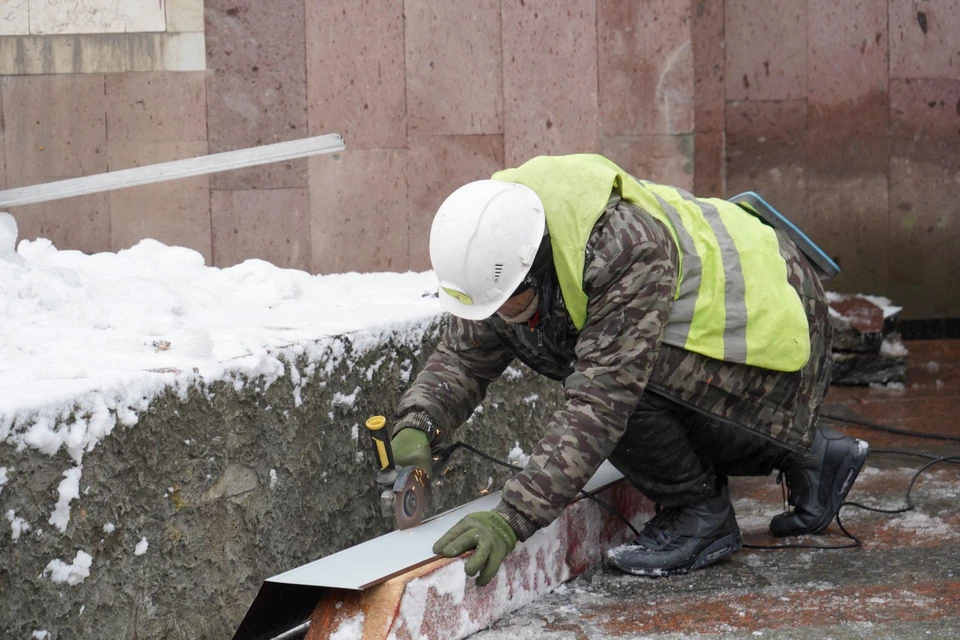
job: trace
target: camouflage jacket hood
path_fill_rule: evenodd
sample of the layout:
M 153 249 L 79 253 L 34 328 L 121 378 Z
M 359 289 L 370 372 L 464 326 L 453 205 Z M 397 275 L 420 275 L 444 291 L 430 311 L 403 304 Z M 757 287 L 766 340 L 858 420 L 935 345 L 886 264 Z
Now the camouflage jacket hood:
M 614 195 L 595 227 L 587 246 L 584 288 L 589 297 L 587 322 L 578 333 L 567 315 L 556 281 L 547 276 L 540 285 L 540 313 L 536 323 L 509 325 L 496 315 L 480 322 L 451 317 L 440 344 L 398 406 L 395 430 L 412 426 L 428 431 L 435 442 L 446 440 L 482 400 L 488 387 L 516 357 L 540 373 L 563 382 L 563 403 L 552 416 L 525 469 L 506 481 L 501 498 L 524 517 L 527 523 L 507 518 L 523 538 L 555 519 L 614 449 L 643 393 L 653 392 L 796 449 L 809 448 L 819 407 L 829 379 L 829 325 L 825 297 L 818 278 L 787 237 L 780 236 L 781 253 L 787 263 L 789 281 L 800 294 L 809 318 L 812 348 L 811 360 L 799 372 L 785 373 L 716 360 L 661 343 L 677 279 L 678 255 L 665 227 L 642 210 Z

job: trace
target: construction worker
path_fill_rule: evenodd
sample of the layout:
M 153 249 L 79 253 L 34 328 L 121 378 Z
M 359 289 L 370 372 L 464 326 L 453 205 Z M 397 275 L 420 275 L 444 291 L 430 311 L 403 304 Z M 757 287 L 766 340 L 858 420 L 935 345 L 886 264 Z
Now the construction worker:
M 654 576 L 685 572 L 716 562 L 742 548 L 742 539 L 727 487 L 727 476 L 784 474 L 791 510 L 773 518 L 769 529 L 778 537 L 819 533 L 829 525 L 865 460 L 867 444 L 818 427 L 818 413 L 830 379 L 830 327 L 824 291 L 814 269 L 789 238 L 735 204 L 636 179 L 600 155 L 540 157 L 457 189 L 441 206 L 431 226 L 430 251 L 442 305 L 452 316 L 437 348 L 396 409 L 393 448 L 398 462 L 429 470 L 433 447 L 443 444 L 483 399 L 488 385 L 516 359 L 563 384 L 563 402 L 549 420 L 525 468 L 506 481 L 497 508 L 467 516 L 435 543 L 434 552 L 451 558 L 475 548 L 465 567 L 481 586 L 489 582 L 515 544 L 552 522 L 607 458 L 637 489 L 660 506 L 635 541 L 608 554 L 608 564 L 625 573 Z

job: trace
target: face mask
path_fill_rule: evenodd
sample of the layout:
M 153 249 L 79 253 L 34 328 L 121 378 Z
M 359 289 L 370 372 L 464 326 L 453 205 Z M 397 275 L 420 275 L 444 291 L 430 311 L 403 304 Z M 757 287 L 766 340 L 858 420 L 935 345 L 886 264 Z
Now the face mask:
M 529 321 L 534 315 L 538 309 L 539 295 L 538 293 L 534 295 L 526 309 L 513 316 L 509 316 L 497 311 L 497 315 L 506 322 L 510 324 L 515 324 Z

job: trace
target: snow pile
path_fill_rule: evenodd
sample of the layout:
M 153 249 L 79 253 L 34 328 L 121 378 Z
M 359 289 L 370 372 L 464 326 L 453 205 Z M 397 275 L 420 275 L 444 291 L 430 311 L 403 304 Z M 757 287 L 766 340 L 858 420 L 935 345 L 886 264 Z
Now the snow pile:
M 49 574 L 51 580 L 57 584 L 65 582 L 71 586 L 75 586 L 83 582 L 90 574 L 90 568 L 92 564 L 92 556 L 81 550 L 78 551 L 72 564 L 67 564 L 63 561 L 59 559 L 52 560 L 43 571 L 43 576 Z
M 15 510 L 11 509 L 6 514 L 6 519 L 10 522 L 12 539 L 14 542 L 18 541 L 21 535 L 31 529 L 30 524 L 25 519 L 16 516 Z
M 361 612 L 340 624 L 335 632 L 330 636 L 330 640 L 362 640 L 363 634 L 364 614 Z
M 134 556 L 140 556 L 145 555 L 148 549 L 149 544 L 146 537 L 142 537 L 140 541 L 137 544 L 134 551 Z
M 127 251 L 91 255 L 56 249 L 48 240 L 22 241 L 15 252 L 16 224 L 11 216 L 0 213 L 0 372 L 0 440 L 22 452 L 33 450 L 52 456 L 64 449 L 75 465 L 65 471 L 50 523 L 63 533 L 69 521 L 71 501 L 78 499 L 83 456 L 112 433 L 117 424 L 133 427 L 154 398 L 172 388 L 184 398 L 189 388 L 225 379 L 239 389 L 249 379 L 267 386 L 288 372 L 299 390 L 313 376 L 332 371 L 346 355 L 345 339 L 356 358 L 389 338 L 404 343 L 420 342 L 426 329 L 441 315 L 433 273 L 312 275 L 254 259 L 227 269 L 206 267 L 199 252 L 146 239 Z M 312 366 L 299 372 L 291 363 L 304 355 Z M 351 406 L 356 394 L 337 398 L 342 405 Z M 7 480 L 6 467 L 0 470 L 0 492 Z
M 64 534 L 70 518 L 70 502 L 75 499 L 79 498 L 79 481 L 81 473 L 81 467 L 77 466 L 64 472 L 64 479 L 59 486 L 59 498 L 54 511 L 49 520 L 49 524 L 53 525 Z

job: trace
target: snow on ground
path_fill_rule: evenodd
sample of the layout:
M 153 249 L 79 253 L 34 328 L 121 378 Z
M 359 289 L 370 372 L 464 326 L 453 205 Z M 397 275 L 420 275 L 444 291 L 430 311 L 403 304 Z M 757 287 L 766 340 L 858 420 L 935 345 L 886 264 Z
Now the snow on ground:
M 387 333 L 399 340 L 420 340 L 427 325 L 441 313 L 433 273 L 315 275 L 253 260 L 225 269 L 206 267 L 200 253 L 146 239 L 129 250 L 91 255 L 56 249 L 48 240 L 22 241 L 14 251 L 17 235 L 14 217 L 0 213 L 0 369 L 0 440 L 26 453 L 32 449 L 51 456 L 64 449 L 75 463 L 64 471 L 57 506 L 49 521 L 63 532 L 70 518 L 70 502 L 78 497 L 82 458 L 119 424 L 133 426 L 153 398 L 171 387 L 183 394 L 192 385 L 227 379 L 242 385 L 242 378 L 261 378 L 267 386 L 286 372 L 297 356 L 305 355 L 330 371 L 344 354 L 338 336 L 349 335 L 355 355 L 376 346 Z M 15 468 L 0 469 L 0 491 L 15 477 Z M 289 371 L 302 385 L 312 372 Z M 353 403 L 352 396 L 343 396 L 342 403 Z

